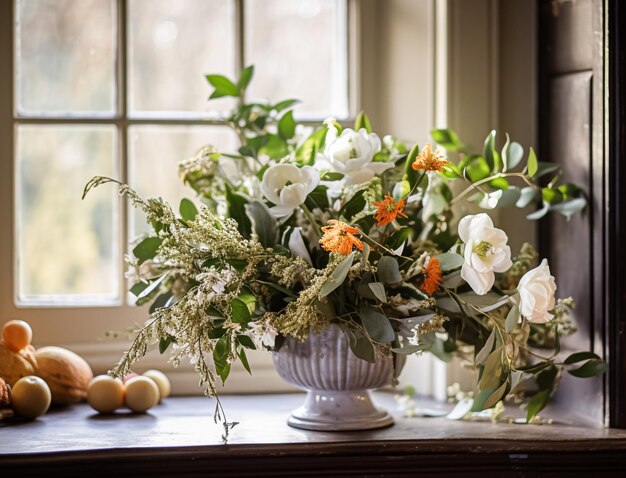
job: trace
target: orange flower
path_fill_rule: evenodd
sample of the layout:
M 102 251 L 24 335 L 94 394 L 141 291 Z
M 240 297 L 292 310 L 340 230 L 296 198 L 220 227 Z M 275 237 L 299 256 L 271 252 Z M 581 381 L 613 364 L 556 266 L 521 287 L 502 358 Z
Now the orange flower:
M 377 221 L 377 226 L 383 226 L 388 224 L 395 220 L 398 215 L 408 218 L 403 212 L 405 201 L 402 199 L 396 203 L 388 192 L 382 202 L 374 202 L 373 205 L 377 207 L 377 211 L 375 217 Z
M 427 143 L 422 150 L 413 163 L 411 167 L 415 170 L 435 171 L 440 172 L 448 162 L 442 149 L 438 147 L 433 153 L 431 144 Z
M 337 220 L 329 220 L 327 226 L 322 227 L 323 235 L 320 241 L 322 248 L 330 252 L 334 252 L 343 255 L 351 254 L 353 246 L 362 251 L 363 249 L 363 243 L 354 235 L 360 233 L 357 229 Z
M 440 266 L 440 261 L 433 257 L 431 257 L 426 268 L 424 272 L 424 280 L 420 288 L 423 291 L 432 296 L 438 288 L 442 281 L 442 272 Z

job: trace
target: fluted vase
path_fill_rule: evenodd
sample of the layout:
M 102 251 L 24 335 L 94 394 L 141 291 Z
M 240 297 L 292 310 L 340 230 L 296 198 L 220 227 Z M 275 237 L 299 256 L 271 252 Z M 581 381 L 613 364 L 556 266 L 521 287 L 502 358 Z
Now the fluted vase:
M 307 395 L 304 404 L 292 412 L 287 423 L 296 428 L 327 431 L 363 430 L 386 427 L 393 424 L 393 418 L 386 410 L 376 407 L 370 394 L 370 390 L 389 385 L 404 363 L 404 359 L 394 367 L 394 355 L 379 353 L 375 362 L 370 363 L 355 356 L 349 346 L 349 336 L 338 326 L 333 324 L 318 333 L 311 333 L 304 342 L 288 337 L 278 351 L 273 354 L 274 365 L 279 375 L 286 381 L 306 391 Z

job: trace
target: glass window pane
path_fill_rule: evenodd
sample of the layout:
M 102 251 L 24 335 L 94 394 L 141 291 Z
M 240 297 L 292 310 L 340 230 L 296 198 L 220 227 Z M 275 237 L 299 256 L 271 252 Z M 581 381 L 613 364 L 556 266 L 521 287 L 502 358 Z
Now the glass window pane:
M 213 117 L 233 104 L 229 99 L 207 102 L 211 89 L 205 78 L 205 74 L 218 73 L 233 76 L 235 55 L 234 38 L 235 33 L 234 4 L 233 0 L 128 0 L 129 77 L 129 102 L 130 114 L 134 116 L 201 116 Z
M 17 112 L 24 115 L 84 115 L 91 113 L 101 116 L 111 116 L 115 113 L 116 2 L 112 0 L 17 0 L 16 57 Z
M 218 151 L 231 152 L 237 150 L 237 139 L 228 127 L 217 126 L 134 126 L 129 129 L 129 183 L 142 197 L 161 197 L 171 204 L 176 212 L 181 199 L 185 197 L 195 200 L 195 192 L 181 181 L 178 175 L 178 162 L 193 157 L 200 148 L 206 145 L 213 145 Z M 130 213 L 129 235 L 131 239 L 149 231 L 143 212 L 135 210 Z
M 29 126 L 18 126 L 17 159 L 17 198 L 16 205 L 18 270 L 18 301 L 23 304 L 115 304 L 119 298 L 118 200 L 115 188 L 105 186 L 92 192 L 82 201 L 81 195 L 86 182 L 95 175 L 117 177 L 115 130 L 113 126 Z
M 330 115 L 340 118 L 348 117 L 347 68 L 347 17 L 345 0 L 245 0 L 245 52 L 246 64 L 255 64 L 255 76 L 250 91 L 250 96 L 274 101 L 289 98 L 298 98 L 304 103 L 295 110 L 300 117 L 324 118 Z

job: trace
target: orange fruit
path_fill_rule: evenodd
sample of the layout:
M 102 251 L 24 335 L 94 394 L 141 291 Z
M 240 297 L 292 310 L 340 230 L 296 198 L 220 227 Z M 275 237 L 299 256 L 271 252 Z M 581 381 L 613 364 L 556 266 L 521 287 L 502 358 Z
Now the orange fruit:
M 20 320 L 11 320 L 4 324 L 2 332 L 2 336 L 5 346 L 14 352 L 18 352 L 29 345 L 30 345 L 32 338 L 32 330 L 30 326 L 27 322 Z

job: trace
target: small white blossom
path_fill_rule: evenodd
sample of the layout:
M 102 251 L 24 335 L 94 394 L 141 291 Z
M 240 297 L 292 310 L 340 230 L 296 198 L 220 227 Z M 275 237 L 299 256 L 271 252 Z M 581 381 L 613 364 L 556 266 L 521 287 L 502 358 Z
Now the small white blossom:
M 250 329 L 249 333 L 256 346 L 260 348 L 264 346 L 268 348 L 273 348 L 275 345 L 275 340 L 279 332 L 271 324 L 264 322 L 250 322 L 248 325 Z
M 464 255 L 465 261 L 462 267 L 461 276 L 478 295 L 485 295 L 493 286 L 495 279 L 495 272 L 504 272 L 512 266 L 510 248 L 507 244 L 508 238 L 505 232 L 493 226 L 491 218 L 484 213 L 464 217 L 459 223 L 458 232 L 461 239 L 465 244 Z
M 284 217 L 289 215 L 305 201 L 307 196 L 316 188 L 319 183 L 320 178 L 318 170 L 311 166 L 306 166 L 299 168 L 291 164 L 279 164 L 271 167 L 264 173 L 261 185 L 261 189 L 266 198 L 276 205 L 269 210 L 275 217 Z
M 554 315 L 549 312 L 555 308 L 555 294 L 557 287 L 555 282 L 555 278 L 551 275 L 549 266 L 545 258 L 539 266 L 529 271 L 521 278 L 518 286 L 518 290 L 520 298 L 520 309 L 521 315 L 531 322 L 536 323 L 545 323 L 553 319 Z

